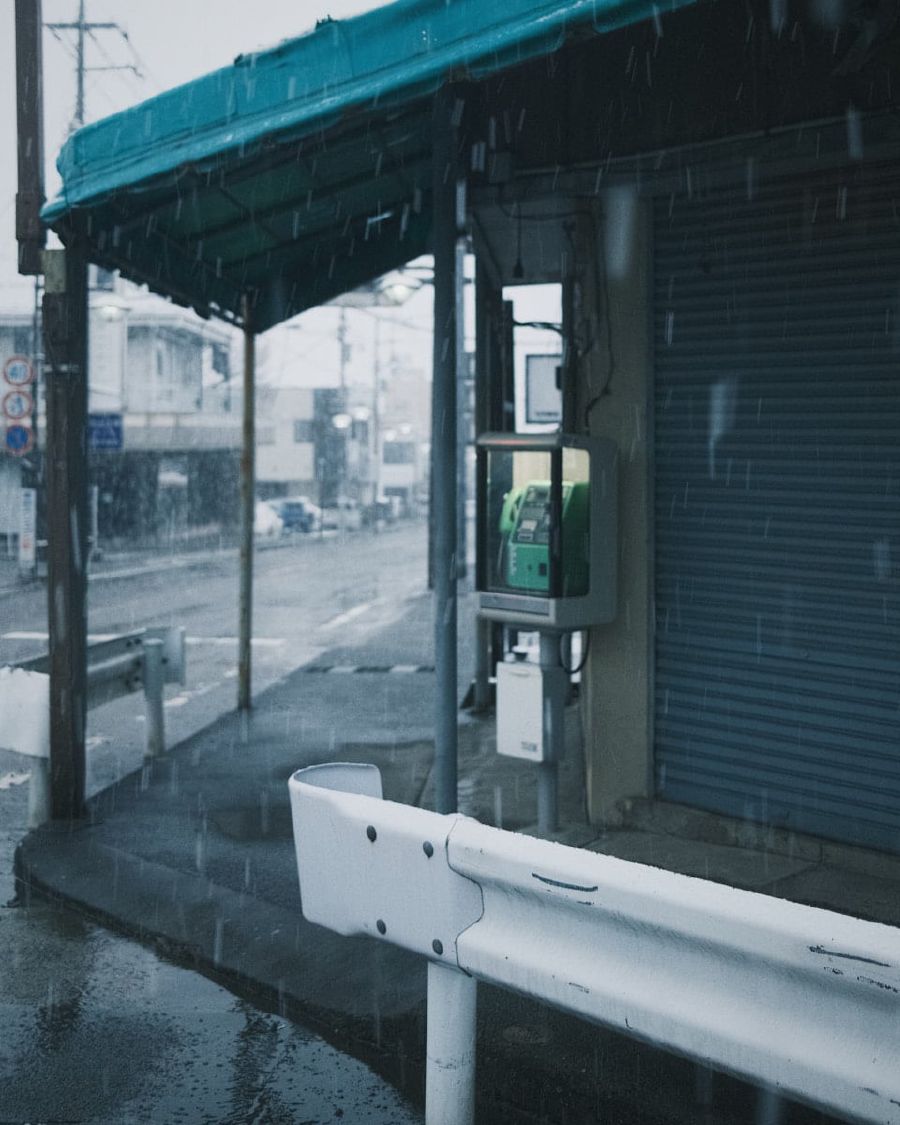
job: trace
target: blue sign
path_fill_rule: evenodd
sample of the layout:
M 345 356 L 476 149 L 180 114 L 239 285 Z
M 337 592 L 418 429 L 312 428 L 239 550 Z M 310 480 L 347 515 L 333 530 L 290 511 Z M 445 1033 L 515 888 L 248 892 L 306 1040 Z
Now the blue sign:
M 88 415 L 88 448 L 92 451 L 121 451 L 123 447 L 123 418 L 121 414 L 115 413 L 93 414 Z
M 14 424 L 7 427 L 5 438 L 5 444 L 8 451 L 14 455 L 23 455 L 31 449 L 33 444 L 33 436 L 32 431 L 29 427 L 18 424 Z

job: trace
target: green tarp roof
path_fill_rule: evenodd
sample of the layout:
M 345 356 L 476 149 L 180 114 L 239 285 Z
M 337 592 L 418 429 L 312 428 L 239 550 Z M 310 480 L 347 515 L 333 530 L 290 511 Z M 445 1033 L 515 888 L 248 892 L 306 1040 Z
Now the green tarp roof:
M 430 236 L 431 94 L 447 76 L 476 78 L 559 48 L 568 29 L 576 25 L 604 30 L 646 17 L 658 9 L 649 0 L 398 0 L 352 20 L 321 22 L 313 32 L 261 53 L 238 57 L 234 64 L 76 132 L 59 153 L 62 192 L 43 211 L 46 222 L 65 236 L 77 233 L 87 238 L 91 259 L 199 310 L 238 318 L 244 293 L 252 296 L 254 325 L 259 331 L 427 252 Z

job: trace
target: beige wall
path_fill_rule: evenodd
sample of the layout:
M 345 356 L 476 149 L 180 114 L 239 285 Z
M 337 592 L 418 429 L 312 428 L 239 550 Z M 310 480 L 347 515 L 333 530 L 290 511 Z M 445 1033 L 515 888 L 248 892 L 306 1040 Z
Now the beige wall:
M 590 652 L 582 678 L 588 808 L 593 823 L 618 823 L 617 804 L 627 797 L 649 795 L 652 681 L 650 554 L 650 488 L 648 426 L 648 394 L 651 358 L 650 327 L 650 220 L 648 204 L 634 193 L 617 189 L 606 194 L 579 219 L 576 245 L 585 252 L 579 255 L 574 318 L 580 346 L 589 349 L 580 367 L 577 410 L 578 428 L 583 424 L 585 408 L 599 395 L 589 414 L 590 432 L 616 441 L 619 449 L 619 536 L 618 613 L 614 623 L 591 630 Z M 590 261 L 590 251 L 596 248 L 600 268 Z
M 291 485 L 313 481 L 315 477 L 314 446 L 312 442 L 294 442 L 294 420 L 311 420 L 313 416 L 313 391 L 305 388 L 280 388 L 259 397 L 259 425 L 266 427 L 271 441 L 259 442 L 257 448 L 257 479 L 262 482 L 279 482 Z

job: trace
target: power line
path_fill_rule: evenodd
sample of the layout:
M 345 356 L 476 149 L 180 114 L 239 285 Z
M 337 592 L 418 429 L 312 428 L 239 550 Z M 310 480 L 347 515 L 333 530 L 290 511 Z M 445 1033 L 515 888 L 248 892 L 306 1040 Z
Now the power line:
M 70 133 L 85 124 L 85 74 L 89 71 L 97 71 L 114 69 L 131 71 L 138 77 L 143 77 L 136 64 L 114 64 L 110 56 L 103 50 L 94 34 L 95 31 L 116 31 L 123 37 L 133 52 L 126 30 L 119 24 L 113 21 L 87 21 L 85 10 L 85 0 L 79 0 L 78 17 L 76 21 L 52 22 L 44 25 L 57 39 L 63 42 L 60 32 L 76 32 L 76 41 L 74 54 L 76 65 L 76 100 L 74 116 L 70 128 Z M 85 39 L 87 35 L 101 50 L 112 65 L 101 67 L 88 67 L 85 62 Z

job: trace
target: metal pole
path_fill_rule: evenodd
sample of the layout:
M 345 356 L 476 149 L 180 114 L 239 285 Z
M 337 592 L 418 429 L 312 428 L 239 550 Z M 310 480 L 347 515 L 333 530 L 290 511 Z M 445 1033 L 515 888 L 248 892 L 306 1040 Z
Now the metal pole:
M 559 660 L 560 636 L 554 633 L 540 632 L 540 662 L 544 697 L 543 722 L 543 735 L 545 758 L 538 766 L 537 790 L 538 804 L 538 830 L 540 834 L 550 834 L 558 829 L 558 764 L 563 756 L 565 748 L 565 705 L 566 677 Z
M 374 333 L 373 348 L 374 354 L 373 373 L 372 420 L 371 446 L 372 450 L 372 494 L 373 530 L 377 530 L 378 526 L 377 513 L 377 505 L 380 495 L 381 446 L 380 435 L 380 318 L 376 315 L 374 319 Z
M 432 471 L 431 475 L 433 550 L 435 677 L 435 800 L 437 812 L 450 813 L 457 809 L 457 600 L 456 577 L 457 515 L 456 503 L 457 471 L 456 283 L 457 141 L 453 120 L 455 94 L 444 85 L 435 96 L 433 114 L 433 193 L 434 335 L 432 405 Z
M 83 816 L 86 772 L 85 739 L 87 693 L 87 618 L 86 597 L 88 509 L 87 422 L 88 289 L 86 256 L 75 241 L 64 250 L 45 253 L 46 284 L 44 297 L 45 377 L 47 407 L 46 466 L 48 530 L 48 598 L 51 796 L 53 818 L 75 820 Z
M 464 305 L 466 244 L 464 238 L 457 238 L 455 264 L 457 404 L 457 579 L 464 579 L 467 575 L 466 468 L 468 397 L 468 367 L 465 349 L 465 310 Z M 464 184 L 458 184 L 457 203 L 457 229 L 463 229 L 465 222 L 466 206 Z
M 85 71 L 85 7 L 84 0 L 80 0 L 77 30 L 77 51 L 76 56 L 77 64 L 76 69 L 77 77 L 76 94 L 75 125 L 78 129 L 84 125 L 85 113 L 85 87 L 84 83 Z
M 254 507 L 255 503 L 255 337 L 251 322 L 249 297 L 243 298 L 244 352 L 242 447 L 240 465 L 240 501 L 241 515 L 240 538 L 240 582 L 238 680 L 238 710 L 247 712 L 251 707 L 251 663 Z
M 163 755 L 166 748 L 164 710 L 164 643 L 162 639 L 154 638 L 146 638 L 143 642 L 143 681 L 146 710 L 146 730 L 145 757 L 150 758 Z
M 429 962 L 427 973 L 427 1052 L 426 1075 L 426 1125 L 473 1125 L 475 1095 L 477 981 L 463 972 L 439 963 Z

